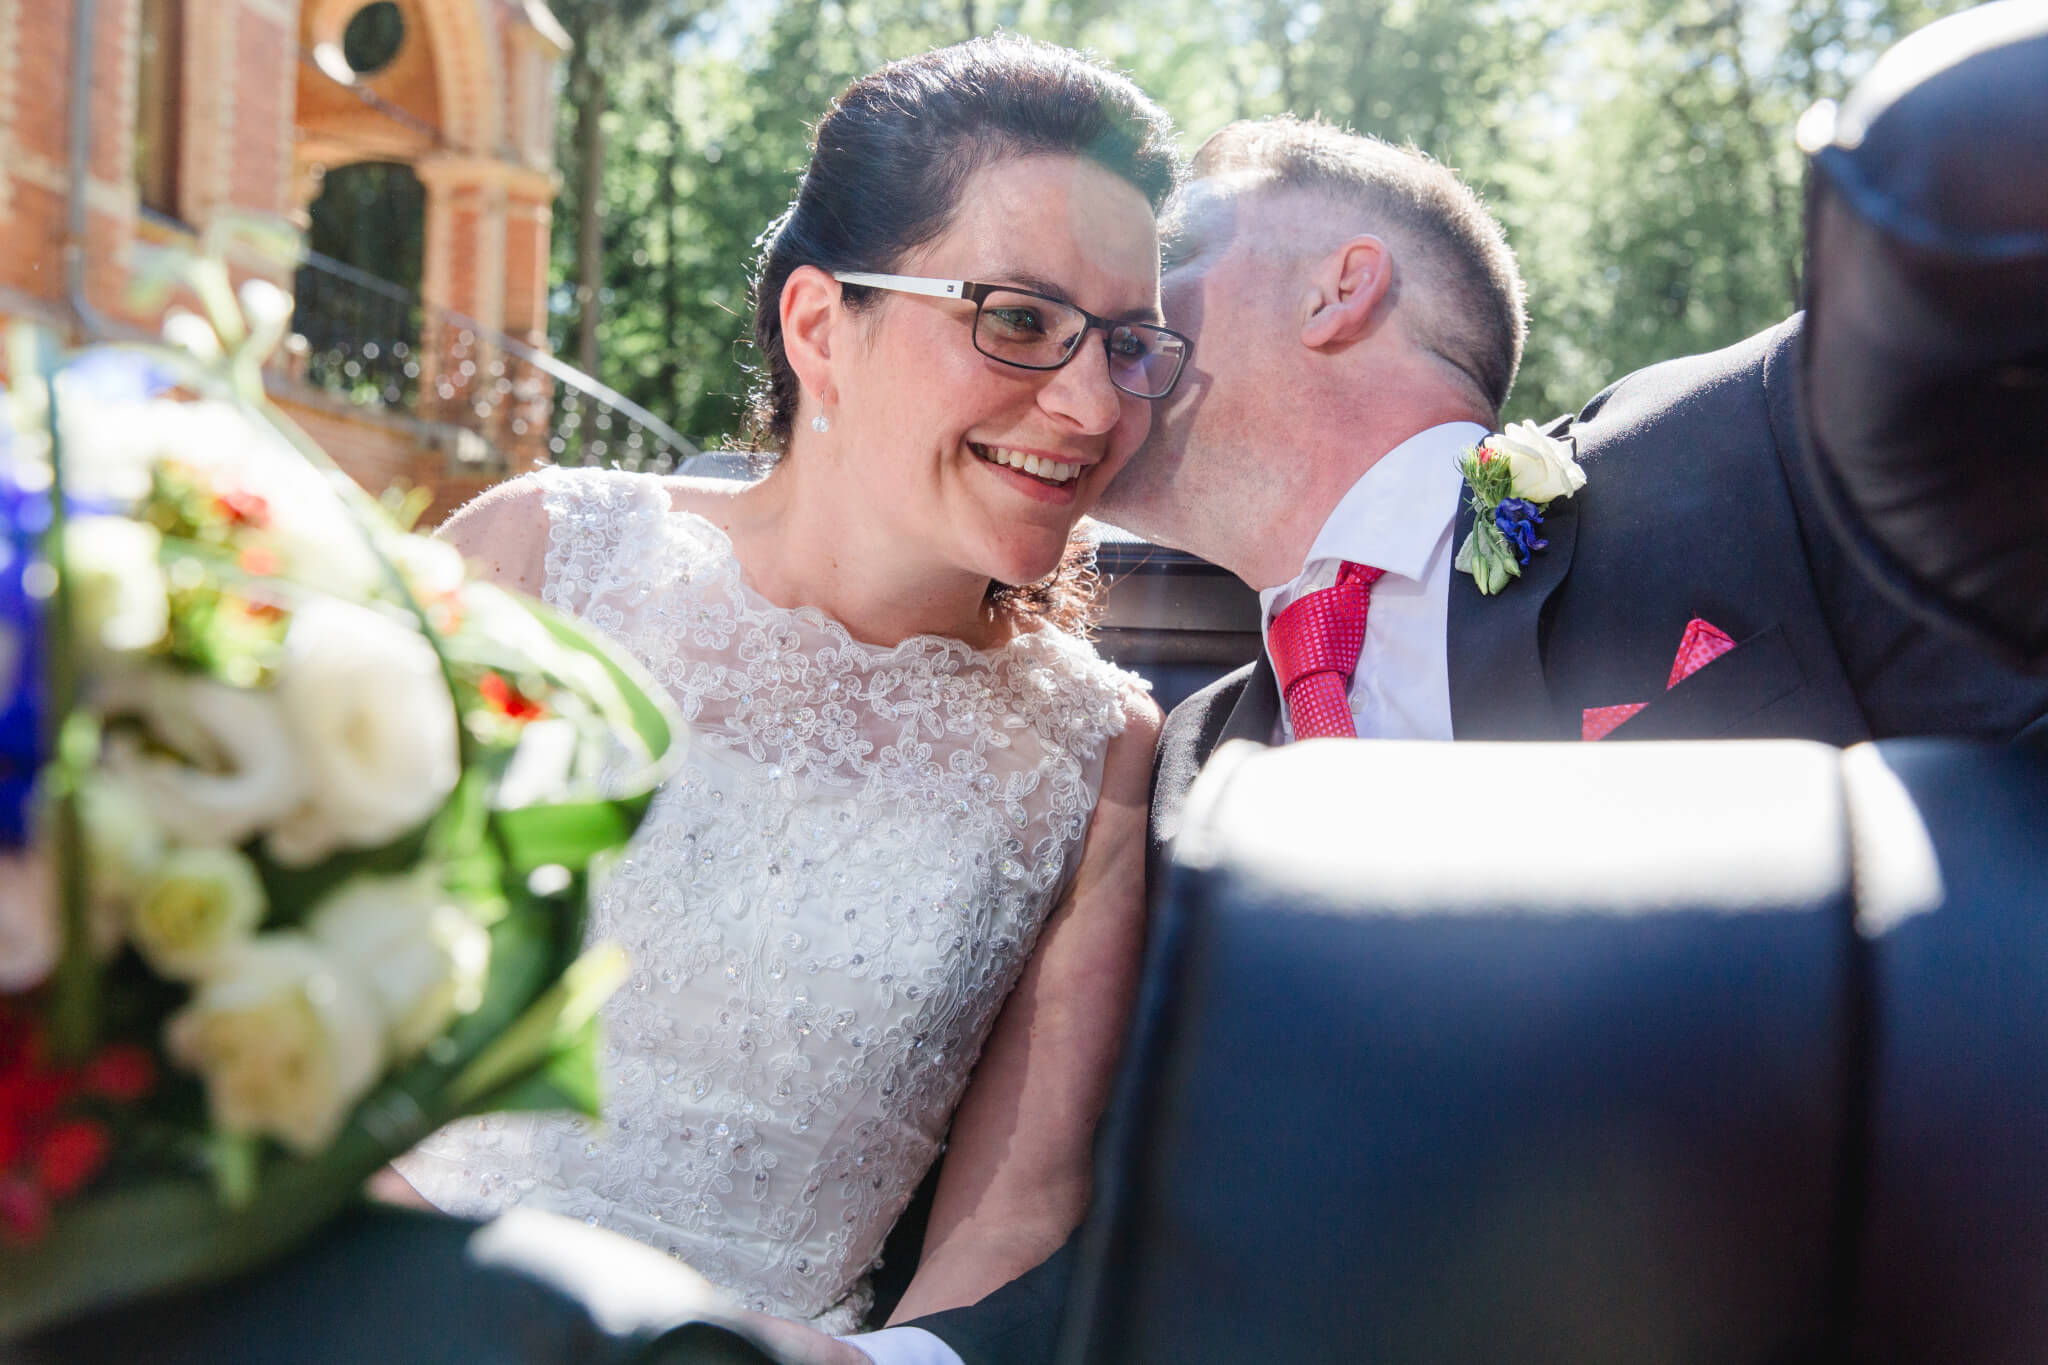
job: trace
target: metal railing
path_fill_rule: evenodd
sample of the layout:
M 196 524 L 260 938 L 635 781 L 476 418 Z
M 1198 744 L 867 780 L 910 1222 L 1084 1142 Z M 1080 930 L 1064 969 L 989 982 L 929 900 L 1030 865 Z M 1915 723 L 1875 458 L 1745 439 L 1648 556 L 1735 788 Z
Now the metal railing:
M 306 344 L 303 378 L 318 388 L 361 404 L 411 410 L 415 402 L 421 370 L 419 350 L 422 302 L 406 290 L 339 261 L 309 251 L 294 278 L 294 329 Z
M 698 453 L 696 446 L 642 406 L 552 355 L 340 261 L 309 251 L 296 275 L 294 328 L 305 342 L 300 378 L 320 389 L 349 401 L 468 428 L 504 451 L 517 449 L 562 465 L 606 465 L 665 473 Z

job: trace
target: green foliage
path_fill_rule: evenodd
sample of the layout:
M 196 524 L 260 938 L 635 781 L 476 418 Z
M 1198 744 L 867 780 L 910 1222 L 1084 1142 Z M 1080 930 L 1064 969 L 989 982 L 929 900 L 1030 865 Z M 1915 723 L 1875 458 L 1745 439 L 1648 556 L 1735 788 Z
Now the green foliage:
M 1797 117 L 1817 97 L 1839 97 L 1885 45 L 1961 3 L 1953 0 L 1237 0 L 1133 9 L 1103 0 L 785 0 L 708 9 L 645 0 L 613 28 L 637 37 L 605 49 L 601 377 L 708 447 L 729 443 L 742 418 L 749 356 L 747 279 L 757 236 L 787 205 L 807 155 L 807 131 L 845 82 L 885 61 L 999 27 L 1094 51 L 1133 74 L 1179 120 L 1189 150 L 1229 119 L 1280 112 L 1317 113 L 1433 153 L 1478 187 L 1506 224 L 1530 285 L 1531 341 L 1507 418 L 1541 420 L 1579 406 L 1610 380 L 1650 362 L 1728 344 L 1788 315 L 1798 305 L 1803 170 L 1790 136 Z M 579 92 L 564 100 L 554 278 L 574 281 Z M 574 286 L 556 290 L 555 344 L 573 352 Z

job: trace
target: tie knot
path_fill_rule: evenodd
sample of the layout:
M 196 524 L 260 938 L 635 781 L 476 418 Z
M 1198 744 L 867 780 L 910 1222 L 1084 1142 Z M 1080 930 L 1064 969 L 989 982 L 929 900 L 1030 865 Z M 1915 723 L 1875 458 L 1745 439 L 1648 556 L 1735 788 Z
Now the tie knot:
M 1275 618 L 1269 632 L 1269 643 L 1283 695 L 1301 678 L 1314 673 L 1335 673 L 1347 686 L 1363 645 L 1371 588 L 1384 571 L 1346 561 L 1341 567 L 1334 586 L 1299 597 Z

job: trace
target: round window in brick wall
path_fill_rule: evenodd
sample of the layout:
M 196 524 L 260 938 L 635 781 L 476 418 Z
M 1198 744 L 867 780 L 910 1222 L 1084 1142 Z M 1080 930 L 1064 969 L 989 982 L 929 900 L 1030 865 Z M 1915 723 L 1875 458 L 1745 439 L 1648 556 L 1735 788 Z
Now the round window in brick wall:
M 362 8 L 352 16 L 343 33 L 342 54 L 350 71 L 359 77 L 372 75 L 388 66 L 396 57 L 405 39 L 405 23 L 398 5 L 390 0 L 380 0 Z

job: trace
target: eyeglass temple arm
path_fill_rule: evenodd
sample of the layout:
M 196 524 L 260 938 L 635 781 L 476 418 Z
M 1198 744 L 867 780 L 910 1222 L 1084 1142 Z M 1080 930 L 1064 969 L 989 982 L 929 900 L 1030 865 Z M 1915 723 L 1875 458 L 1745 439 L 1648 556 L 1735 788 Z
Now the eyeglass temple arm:
M 840 282 L 859 286 L 880 288 L 917 295 L 957 299 L 966 297 L 967 282 L 959 280 L 946 280 L 885 274 L 875 274 L 859 272 L 834 272 L 833 278 Z

